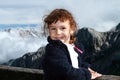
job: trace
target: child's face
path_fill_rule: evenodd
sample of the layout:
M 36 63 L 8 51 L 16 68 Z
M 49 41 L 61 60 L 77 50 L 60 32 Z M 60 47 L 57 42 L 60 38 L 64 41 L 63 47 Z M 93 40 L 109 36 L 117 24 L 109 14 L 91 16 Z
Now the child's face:
M 70 28 L 70 25 L 68 20 L 67 20 L 63 22 L 59 21 L 55 22 L 57 23 L 51 23 L 53 24 L 49 25 L 49 34 L 52 40 L 60 40 L 64 43 L 69 43 L 70 39 L 70 33 L 73 32 Z

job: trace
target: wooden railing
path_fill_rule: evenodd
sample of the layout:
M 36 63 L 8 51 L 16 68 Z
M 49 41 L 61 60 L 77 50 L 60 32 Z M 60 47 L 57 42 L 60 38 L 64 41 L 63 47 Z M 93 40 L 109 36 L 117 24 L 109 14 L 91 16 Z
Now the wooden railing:
M 16 67 L 6 66 L 0 65 L 0 80 L 43 80 L 43 73 L 44 75 L 43 70 L 36 69 L 24 68 L 20 67 Z M 104 75 L 101 77 L 94 80 L 120 80 L 120 76 L 110 75 Z
M 1 64 L 0 69 L 0 80 L 43 80 L 43 70 L 36 69 L 32 69 L 19 67 L 3 66 Z

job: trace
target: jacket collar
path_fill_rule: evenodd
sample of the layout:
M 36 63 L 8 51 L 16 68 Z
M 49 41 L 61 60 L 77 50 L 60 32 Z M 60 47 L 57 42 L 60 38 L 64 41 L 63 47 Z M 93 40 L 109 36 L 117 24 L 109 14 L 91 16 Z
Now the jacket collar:
M 63 42 L 59 40 L 53 40 L 49 37 L 51 36 L 48 36 L 47 41 L 51 44 L 63 45 L 65 43 L 61 43 Z
M 52 40 L 49 35 L 47 39 L 50 44 L 59 45 L 68 47 L 63 43 L 61 42 L 63 41 L 57 40 Z M 74 49 L 76 50 L 74 51 L 78 51 L 77 52 L 82 54 L 83 52 L 83 50 L 82 50 L 75 45 Z

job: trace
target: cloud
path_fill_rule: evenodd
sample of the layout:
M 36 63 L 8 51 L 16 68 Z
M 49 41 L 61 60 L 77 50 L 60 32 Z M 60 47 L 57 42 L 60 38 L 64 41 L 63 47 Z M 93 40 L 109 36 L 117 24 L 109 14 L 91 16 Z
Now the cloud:
M 97 29 L 96 25 L 97 26 L 106 26 L 102 23 L 111 23 L 118 24 L 119 20 L 120 20 L 119 15 L 120 17 L 119 11 L 120 13 L 120 0 L 86 0 L 75 0 L 77 1 L 69 0 L 59 0 L 61 1 L 56 0 L 52 0 L 52 2 L 51 2 L 47 0 L 18 0 L 20 1 L 12 0 L 2 0 L 0 4 L 1 5 L 0 8 L 0 24 L 18 23 L 35 23 L 40 24 L 42 21 L 43 16 L 47 14 L 52 10 L 56 8 L 63 8 L 67 9 L 72 12 L 75 17 L 76 20 L 79 25 L 79 26 L 84 27 L 91 27 Z M 102 31 L 104 29 L 102 28 L 98 30 Z M 105 31 L 110 29 L 105 28 L 107 29 Z M 112 24 L 111 27 L 113 26 Z
M 40 13 L 41 14 L 42 13 L 39 9 L 29 8 L 24 8 L 20 9 L 14 8 L 16 9 L 12 8 L 8 8 L 4 9 L 0 9 L 0 14 L 1 12 L 0 17 L 1 17 L 0 20 L 1 25 L 2 24 L 6 23 L 4 24 L 14 23 L 12 24 L 19 23 L 40 23 L 41 17 Z
M 0 48 L 0 52 L 1 50 L 0 55 L 0 63 L 6 62 L 10 60 L 11 59 L 15 59 L 22 56 L 26 53 L 31 52 L 36 52 L 40 47 L 45 45 L 47 43 L 46 38 L 41 36 L 42 37 L 37 38 L 29 37 L 26 36 L 22 37 L 20 36 L 19 33 L 21 30 L 25 30 L 23 29 L 17 29 L 19 30 L 15 29 L 12 29 L 10 33 L 5 31 L 0 31 L 0 46 L 1 44 Z M 38 28 L 34 28 L 37 29 L 39 32 Z M 30 30 L 29 28 L 26 30 Z

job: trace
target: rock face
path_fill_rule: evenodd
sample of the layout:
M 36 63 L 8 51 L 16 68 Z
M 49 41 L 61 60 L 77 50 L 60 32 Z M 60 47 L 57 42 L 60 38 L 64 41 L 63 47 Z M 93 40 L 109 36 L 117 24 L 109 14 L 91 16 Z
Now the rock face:
M 107 32 L 98 32 L 93 29 L 89 28 L 83 28 L 79 30 L 77 36 L 77 40 L 76 44 L 78 45 L 82 43 L 84 47 L 85 54 L 83 54 L 83 59 L 89 63 L 90 63 L 92 68 L 97 71 L 103 74 L 111 75 L 110 74 L 116 75 L 120 75 L 120 24 L 114 28 L 115 29 Z
M 14 60 L 10 60 L 9 62 L 1 64 L 3 65 L 7 65 L 17 67 L 31 68 L 38 69 L 42 69 L 42 65 L 41 62 L 43 58 L 43 56 L 45 52 L 45 48 L 44 47 L 40 47 L 38 50 L 38 51 L 30 53 L 27 53 L 21 57 Z
M 85 52 L 82 57 L 83 57 L 83 60 L 91 64 L 91 68 L 100 73 L 107 75 L 120 75 L 120 24 L 118 24 L 115 28 L 107 32 L 100 32 L 93 30 L 95 29 L 87 28 L 83 28 L 78 30 L 77 37 L 76 45 L 79 47 L 79 44 L 83 44 L 84 50 Z M 46 47 L 42 47 L 36 52 L 32 53 L 28 53 L 19 58 L 14 60 L 10 60 L 8 63 L 4 63 L 3 65 L 7 65 L 19 67 L 29 68 L 42 69 L 42 65 L 41 62 L 44 54 L 45 48 Z M 108 79 L 104 79 L 102 80 L 106 80 Z M 113 80 L 115 79 L 110 79 Z

